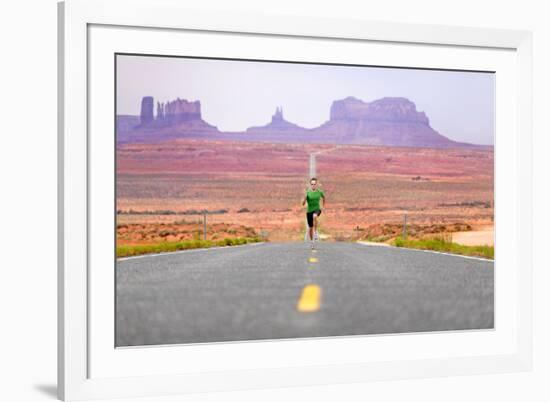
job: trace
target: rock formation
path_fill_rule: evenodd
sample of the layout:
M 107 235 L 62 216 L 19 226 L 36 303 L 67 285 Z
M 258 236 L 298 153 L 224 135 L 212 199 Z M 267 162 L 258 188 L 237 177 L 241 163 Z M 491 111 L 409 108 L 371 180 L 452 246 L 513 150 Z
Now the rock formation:
M 157 114 L 156 119 L 159 120 L 164 120 L 164 115 L 165 117 L 164 110 L 164 103 L 157 102 Z
M 144 96 L 141 102 L 141 110 L 139 118 L 139 124 L 128 130 L 131 121 L 128 116 L 124 116 L 124 120 L 117 117 L 117 138 L 117 142 L 138 142 L 161 141 L 179 138 L 187 138 L 195 136 L 201 138 L 219 132 L 217 128 L 207 123 L 202 119 L 201 112 L 201 106 L 199 101 L 192 102 L 178 98 L 175 100 L 163 103 L 157 102 L 156 113 L 155 117 L 153 113 L 154 107 L 154 98 L 151 96 Z
M 145 96 L 144 98 L 143 96 L 141 103 L 140 120 L 140 124 L 142 125 L 146 125 L 149 123 L 154 120 L 153 108 L 154 106 L 154 101 L 152 96 Z
M 269 124 L 262 126 L 249 127 L 246 131 L 249 133 L 278 133 L 282 134 L 287 133 L 300 133 L 306 131 L 306 129 L 288 121 L 284 119 L 282 107 L 277 107 L 274 115 L 272 115 L 271 121 Z
M 124 134 L 133 131 L 140 123 L 140 116 L 130 115 L 116 115 L 116 125 L 117 135 Z
M 334 101 L 330 110 L 330 120 L 313 130 L 317 136 L 333 136 L 333 141 L 340 143 L 400 146 L 435 147 L 448 147 L 462 145 L 440 134 L 429 125 L 429 120 L 425 113 L 416 110 L 416 105 L 408 99 L 400 97 L 387 97 L 368 103 L 353 97 L 348 97 L 341 100 Z
M 331 107 L 330 114 L 330 120 L 357 120 L 380 121 L 396 123 L 403 122 L 418 123 L 428 125 L 429 121 L 424 112 L 417 112 L 415 104 L 406 98 L 396 97 L 392 98 L 388 97 L 384 98 L 368 103 L 362 101 L 354 97 L 348 97 L 342 100 L 334 101 Z
M 284 121 L 282 109 L 282 107 L 277 107 L 276 110 L 275 114 L 272 116 L 272 120 L 271 122 L 272 124 L 276 124 L 280 123 Z
M 142 99 L 138 125 L 132 127 L 133 121 L 130 116 L 122 116 L 119 122 L 117 116 L 117 142 L 161 141 L 179 138 L 199 138 L 223 140 L 302 143 L 358 144 L 420 147 L 471 147 L 476 145 L 453 141 L 434 130 L 430 125 L 429 120 L 425 113 L 417 110 L 415 104 L 407 98 L 399 97 L 386 97 L 370 102 L 366 102 L 351 96 L 333 102 L 330 109 L 329 120 L 317 127 L 308 129 L 285 120 L 282 107 L 277 107 L 268 125 L 249 127 L 245 132 L 221 132 L 214 126 L 209 124 L 202 119 L 200 101 L 188 101 L 180 98 L 163 103 L 157 101 L 156 118 L 153 114 L 154 103 L 152 96 L 147 96 Z
M 164 112 L 164 119 L 174 124 L 195 119 L 201 119 L 201 108 L 200 101 L 189 102 L 184 99 L 177 98 L 176 100 L 168 102 L 162 105 Z
M 176 100 L 170 101 L 163 103 L 157 101 L 156 116 L 153 115 L 154 103 L 154 98 L 150 96 L 144 96 L 141 102 L 140 126 L 144 128 L 153 128 L 164 127 L 194 120 L 202 121 L 201 112 L 201 108 L 200 101 L 190 102 L 184 99 L 177 98 Z

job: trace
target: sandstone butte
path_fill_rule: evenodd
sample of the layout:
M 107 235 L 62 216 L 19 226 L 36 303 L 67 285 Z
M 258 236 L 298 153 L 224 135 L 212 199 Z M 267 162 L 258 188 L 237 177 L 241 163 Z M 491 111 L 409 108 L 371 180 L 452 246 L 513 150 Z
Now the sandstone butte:
M 417 110 L 415 103 L 404 97 L 386 97 L 368 103 L 351 96 L 332 102 L 328 120 L 316 128 L 305 128 L 284 119 L 282 107 L 277 108 L 270 122 L 262 126 L 250 127 L 242 132 L 225 132 L 210 124 L 202 118 L 200 101 L 190 101 L 178 98 L 164 103 L 157 102 L 155 115 L 153 96 L 142 97 L 140 116 L 124 115 L 117 116 L 117 143 L 142 143 L 166 141 L 181 138 L 191 138 L 215 140 L 250 141 L 285 143 L 363 144 L 368 145 L 443 148 L 493 148 L 488 146 L 453 141 L 433 129 L 426 114 Z

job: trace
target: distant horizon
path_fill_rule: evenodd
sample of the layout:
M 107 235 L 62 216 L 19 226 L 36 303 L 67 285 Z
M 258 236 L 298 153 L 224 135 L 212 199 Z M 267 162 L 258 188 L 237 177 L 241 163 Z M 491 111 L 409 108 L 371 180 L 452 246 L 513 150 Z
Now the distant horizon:
M 376 67 L 233 60 L 219 60 L 173 57 L 117 55 L 117 115 L 140 115 L 141 99 L 145 96 L 153 96 L 155 104 L 174 100 L 178 98 L 191 102 L 200 101 L 202 118 L 223 132 L 241 132 L 250 127 L 268 124 L 277 107 L 282 107 L 284 119 L 305 128 L 315 128 L 329 120 L 332 102 L 349 97 L 354 97 L 366 103 L 385 98 L 405 98 L 414 103 L 418 112 L 426 113 L 431 127 L 442 135 L 454 141 L 483 145 L 494 145 L 494 74 L 486 72 L 467 72 Z

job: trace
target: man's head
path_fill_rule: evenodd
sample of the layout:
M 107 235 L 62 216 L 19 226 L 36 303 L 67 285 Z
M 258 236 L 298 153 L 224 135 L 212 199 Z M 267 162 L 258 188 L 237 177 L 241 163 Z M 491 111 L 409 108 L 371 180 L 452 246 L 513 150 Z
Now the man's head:
M 317 179 L 314 177 L 310 179 L 310 184 L 311 188 L 315 190 L 317 186 Z

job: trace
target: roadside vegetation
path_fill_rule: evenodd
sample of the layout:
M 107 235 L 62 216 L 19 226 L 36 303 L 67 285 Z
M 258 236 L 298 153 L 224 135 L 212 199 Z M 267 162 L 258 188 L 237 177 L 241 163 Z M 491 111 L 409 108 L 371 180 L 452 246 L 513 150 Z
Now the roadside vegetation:
M 117 246 L 116 253 L 118 257 L 124 257 L 148 254 L 152 254 L 177 251 L 191 249 L 241 245 L 251 243 L 255 243 L 263 240 L 259 237 L 238 237 L 236 238 L 226 238 L 218 240 L 202 240 L 196 239 L 171 242 L 161 242 L 153 244 L 127 245 L 123 245 Z
M 494 246 L 467 246 L 452 242 L 449 236 L 442 235 L 433 238 L 425 239 L 405 239 L 399 235 L 389 243 L 398 247 L 420 249 L 427 250 L 431 250 L 450 253 L 471 256 L 476 256 L 494 260 Z

